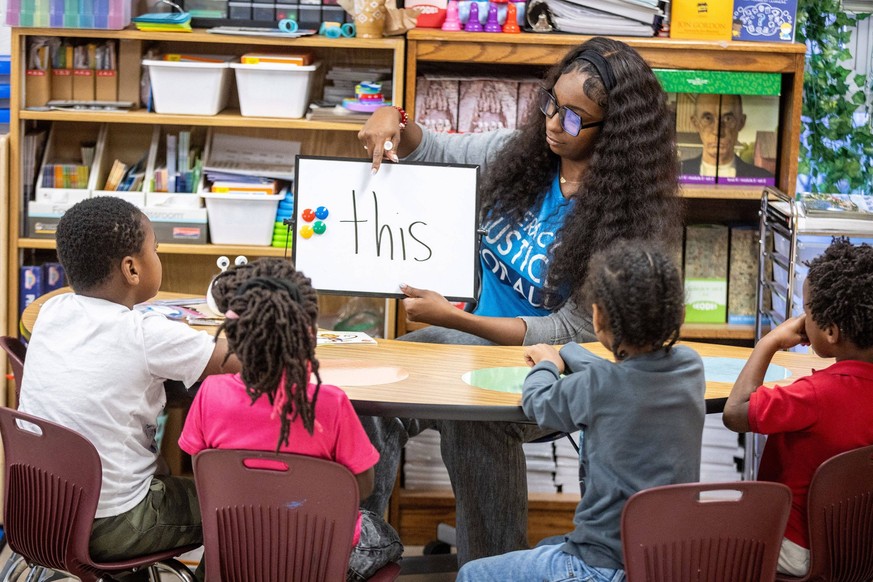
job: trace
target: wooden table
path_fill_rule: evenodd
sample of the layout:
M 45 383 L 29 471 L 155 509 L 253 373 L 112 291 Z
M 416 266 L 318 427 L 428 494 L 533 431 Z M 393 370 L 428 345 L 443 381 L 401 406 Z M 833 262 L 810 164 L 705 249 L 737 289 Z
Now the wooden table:
M 468 372 L 492 368 L 524 368 L 523 348 L 519 346 L 475 346 L 414 343 L 380 339 L 374 344 L 321 345 L 317 349 L 322 381 L 340 386 L 347 394 L 358 412 L 362 414 L 440 419 L 528 421 L 520 407 L 520 394 L 480 388 L 468 384 L 462 377 Z M 769 385 L 789 383 L 831 363 L 816 356 L 790 352 L 778 352 L 771 364 L 784 367 L 790 375 L 785 379 L 765 383 Z M 735 360 L 737 370 L 751 353 L 749 348 L 692 342 L 681 342 L 699 353 L 706 360 L 720 358 Z M 706 392 L 707 412 L 721 412 L 734 382 L 707 378 Z M 21 330 L 27 337 L 35 321 L 40 307 L 49 297 L 70 290 L 63 289 L 39 298 L 24 310 L 21 320 Z M 609 351 L 597 342 L 583 345 L 598 355 L 610 357 Z M 163 292 L 158 295 L 159 299 L 190 297 L 186 295 Z M 518 378 L 524 371 L 515 371 Z M 216 328 L 201 328 L 211 332 Z

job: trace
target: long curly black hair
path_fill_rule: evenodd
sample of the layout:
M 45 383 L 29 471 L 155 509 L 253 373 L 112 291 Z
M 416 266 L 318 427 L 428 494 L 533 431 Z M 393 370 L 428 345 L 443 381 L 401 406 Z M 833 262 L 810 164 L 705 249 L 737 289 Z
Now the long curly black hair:
M 809 267 L 807 278 L 809 296 L 805 298 L 811 315 L 816 324 L 823 329 L 836 325 L 842 335 L 862 350 L 873 346 L 873 247 L 866 244 L 854 245 L 845 237 L 835 238 L 823 254 L 807 263 Z
M 674 121 L 668 110 L 665 93 L 651 69 L 634 49 L 619 41 L 597 36 L 574 48 L 547 73 L 543 83 L 545 88 L 552 89 L 561 75 L 572 71 L 587 72 L 591 77 L 584 85 L 585 94 L 600 105 L 606 115 L 586 174 L 575 196 L 577 200 L 557 236 L 546 281 L 546 306 L 554 310 L 567 298 L 558 296 L 558 289 L 579 289 L 586 278 L 590 256 L 619 238 L 644 237 L 679 245 L 684 208 L 678 194 L 678 159 L 676 154 Z M 560 158 L 551 151 L 546 141 L 546 118 L 536 107 L 491 165 L 482 189 L 482 216 L 505 214 L 519 220 L 527 210 L 538 205 L 559 168 Z M 595 68 L 589 62 L 576 58 L 585 50 L 597 51 L 611 65 L 616 81 L 615 87 L 607 93 Z
M 313 434 L 316 402 L 321 382 L 318 362 L 315 356 L 316 341 L 315 334 L 318 312 L 317 295 L 309 279 L 295 269 L 290 261 L 279 258 L 261 258 L 247 264 L 233 267 L 217 276 L 212 285 L 212 294 L 221 313 L 232 312 L 216 333 L 224 332 L 228 342 L 228 357 L 234 353 L 242 364 L 241 377 L 253 402 L 265 395 L 273 406 L 280 402 L 281 424 L 277 450 L 288 444 L 291 423 L 299 417 L 308 433 Z M 311 370 L 316 388 L 311 398 L 306 394 Z M 280 394 L 277 389 L 284 378 L 284 393 Z
M 617 360 L 624 360 L 627 354 L 619 348 L 622 344 L 651 351 L 659 349 L 669 349 L 678 339 L 684 316 L 684 297 L 683 282 L 676 264 L 657 242 L 642 240 L 617 240 L 608 248 L 594 254 L 591 260 L 589 275 L 580 293 L 584 305 L 596 304 L 605 313 L 614 342 L 610 348 Z

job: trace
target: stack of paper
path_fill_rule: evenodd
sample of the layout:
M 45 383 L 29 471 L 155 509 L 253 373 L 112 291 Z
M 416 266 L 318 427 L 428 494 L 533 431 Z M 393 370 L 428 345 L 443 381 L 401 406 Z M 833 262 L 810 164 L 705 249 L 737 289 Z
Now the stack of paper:
M 659 28 L 664 12 L 659 6 L 658 0 L 545 0 L 552 13 L 555 25 L 559 31 L 580 34 L 590 34 L 620 36 L 653 36 Z
M 573 493 L 578 494 L 580 490 L 579 485 L 579 476 L 580 462 L 578 453 L 571 442 L 565 437 L 554 441 L 555 448 L 556 466 L 555 483 L 561 492 L 566 494 Z M 579 431 L 570 435 L 574 443 L 579 443 Z
M 440 433 L 431 429 L 427 429 L 418 435 L 409 439 L 405 448 L 405 462 L 403 466 L 404 487 L 409 490 L 451 489 L 448 473 L 441 459 L 440 446 Z
M 743 450 L 739 445 L 738 434 L 728 429 L 724 426 L 721 414 L 708 414 L 705 419 L 701 455 L 701 461 L 700 482 L 713 482 L 736 481 L 741 480 L 742 476 L 737 464 L 735 457 L 743 458 Z
M 526 460 L 528 492 L 552 493 L 556 492 L 554 477 L 556 467 L 555 462 L 553 441 L 538 443 L 524 443 L 523 448 Z

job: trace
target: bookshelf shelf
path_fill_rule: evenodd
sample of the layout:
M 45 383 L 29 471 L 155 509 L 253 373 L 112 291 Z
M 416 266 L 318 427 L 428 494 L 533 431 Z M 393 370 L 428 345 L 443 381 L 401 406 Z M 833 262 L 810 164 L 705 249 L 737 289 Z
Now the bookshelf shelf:
M 260 246 L 234 245 L 208 244 L 203 245 L 183 244 L 159 243 L 158 254 L 199 255 L 206 255 L 210 256 L 225 255 L 268 256 L 284 256 L 285 248 Z M 55 241 L 51 239 L 22 238 L 17 241 L 20 249 L 56 249 Z
M 357 123 L 310 121 L 306 119 L 293 119 L 265 117 L 261 118 L 245 117 L 239 114 L 239 110 L 228 109 L 214 116 L 158 114 L 139 109 L 125 112 L 52 111 L 21 110 L 19 118 L 23 120 L 48 121 L 65 121 L 165 125 L 180 125 L 218 127 L 250 127 L 282 129 L 298 129 L 310 131 L 327 131 L 358 132 L 363 124 Z

